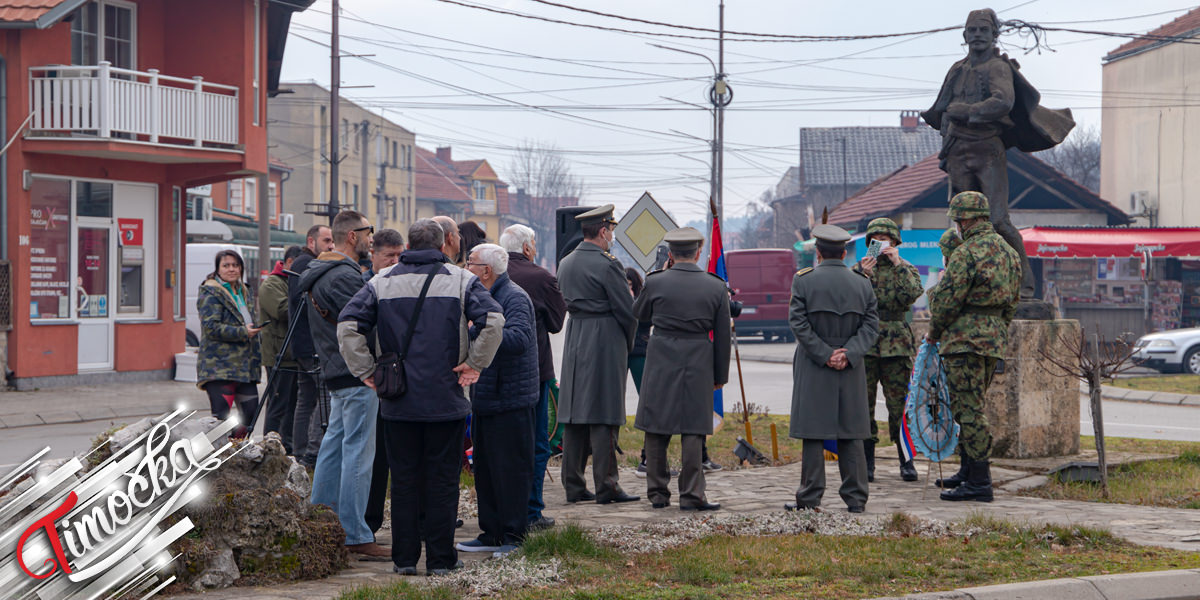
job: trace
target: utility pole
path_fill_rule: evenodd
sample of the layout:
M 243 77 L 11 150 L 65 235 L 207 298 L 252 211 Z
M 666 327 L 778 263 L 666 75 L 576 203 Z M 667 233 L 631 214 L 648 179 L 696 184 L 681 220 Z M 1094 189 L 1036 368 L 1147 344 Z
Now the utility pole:
M 369 160 L 368 156 L 369 148 L 369 121 L 365 119 L 360 124 L 361 155 L 360 188 L 359 196 L 363 201 L 362 207 L 355 205 L 354 210 L 360 210 L 369 217 L 368 203 L 366 199 L 369 197 L 368 187 L 369 183 Z M 378 224 L 379 220 L 379 215 L 373 221 Z
M 330 155 L 330 188 L 328 209 L 328 216 L 331 227 L 339 208 L 338 188 L 340 183 L 339 170 L 340 158 L 339 153 L 341 138 L 339 109 L 340 101 L 340 62 L 339 21 L 340 5 L 339 0 L 332 0 L 331 60 L 330 117 L 331 142 Z
M 723 66 L 724 30 L 724 0 L 719 2 L 719 35 L 718 58 L 718 71 L 716 75 L 711 99 L 717 113 L 717 130 L 714 145 L 716 180 L 716 220 L 723 225 L 724 221 L 723 216 L 723 146 L 724 108 L 732 99 L 732 94 L 725 80 L 726 75 Z

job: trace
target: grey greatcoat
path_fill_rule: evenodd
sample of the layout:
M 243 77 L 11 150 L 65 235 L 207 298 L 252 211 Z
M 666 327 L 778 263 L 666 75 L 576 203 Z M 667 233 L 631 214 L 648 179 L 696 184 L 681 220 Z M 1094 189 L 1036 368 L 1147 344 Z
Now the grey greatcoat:
M 817 440 L 826 439 L 870 439 L 869 403 L 875 400 L 868 397 L 863 357 L 872 347 L 878 335 L 878 320 L 876 300 L 869 278 L 851 270 L 840 260 L 824 260 L 816 268 L 800 270 L 793 278 L 789 315 L 789 325 L 798 342 L 793 361 L 794 384 L 789 435 L 794 438 Z M 837 348 L 845 348 L 849 366 L 840 372 L 825 364 Z
M 558 270 L 559 285 L 569 313 L 564 344 L 560 393 L 557 416 L 560 423 L 620 426 L 625 424 L 624 402 L 628 352 L 633 344 L 637 323 L 633 313 L 633 298 L 622 267 L 618 259 L 595 244 L 585 241 L 560 262 Z
M 706 272 L 694 263 L 680 262 L 668 270 L 651 273 L 646 280 L 646 287 L 633 306 L 637 321 L 649 321 L 654 325 L 648 346 L 635 427 L 648 432 L 667 435 L 690 434 L 711 435 L 713 422 L 712 411 L 713 386 L 728 382 L 731 334 L 728 292 L 724 281 Z

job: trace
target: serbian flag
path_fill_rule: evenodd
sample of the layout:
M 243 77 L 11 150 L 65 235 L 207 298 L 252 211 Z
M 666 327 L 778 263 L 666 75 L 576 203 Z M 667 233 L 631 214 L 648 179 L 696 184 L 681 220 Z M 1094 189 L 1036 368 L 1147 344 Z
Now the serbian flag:
M 728 279 L 719 222 L 715 214 L 712 221 L 710 240 L 710 253 L 707 271 L 720 277 L 728 283 Z M 714 432 L 723 424 L 723 390 L 719 389 L 714 391 L 713 398 L 713 414 Z

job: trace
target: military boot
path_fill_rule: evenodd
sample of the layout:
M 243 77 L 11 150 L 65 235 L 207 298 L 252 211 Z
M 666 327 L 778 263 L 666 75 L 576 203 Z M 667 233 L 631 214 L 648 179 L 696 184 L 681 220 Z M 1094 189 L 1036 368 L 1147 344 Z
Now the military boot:
M 990 465 L 987 460 L 968 462 L 967 480 L 954 489 L 940 493 L 940 499 L 948 501 L 962 501 L 973 500 L 981 502 L 993 502 L 993 491 L 990 474 Z
M 867 466 L 867 482 L 874 482 L 875 464 L 875 450 L 876 442 L 868 439 L 863 442 Z
M 912 459 L 906 461 L 903 456 L 903 452 L 898 443 L 897 448 L 899 452 L 900 468 L 900 474 L 903 481 L 909 481 L 907 482 L 917 481 L 919 478 L 918 474 Z
M 935 480 L 935 486 L 946 489 L 951 489 L 956 488 L 967 480 L 967 471 L 968 461 L 960 444 L 958 447 L 958 452 L 960 459 L 960 466 L 957 472 L 949 478 L 940 478 Z

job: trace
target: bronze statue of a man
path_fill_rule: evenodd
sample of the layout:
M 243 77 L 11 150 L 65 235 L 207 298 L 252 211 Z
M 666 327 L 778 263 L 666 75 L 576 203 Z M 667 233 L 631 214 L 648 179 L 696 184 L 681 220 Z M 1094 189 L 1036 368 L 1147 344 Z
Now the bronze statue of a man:
M 1022 270 L 1021 298 L 1033 298 L 1034 280 L 1020 234 L 1012 224 L 1008 212 L 1008 184 L 1006 151 L 1013 146 L 1026 153 L 1044 150 L 1059 144 L 1075 125 L 1069 109 L 1053 110 L 1039 106 L 1040 94 L 1021 74 L 1017 62 L 1000 53 L 996 45 L 1001 23 L 992 9 L 970 11 L 962 34 L 969 49 L 967 57 L 955 63 L 949 70 L 933 107 L 921 114 L 928 124 L 942 133 L 943 145 L 939 156 L 941 169 L 948 173 L 952 195 L 965 191 L 980 191 L 989 199 L 990 219 L 996 231 L 1019 253 Z

